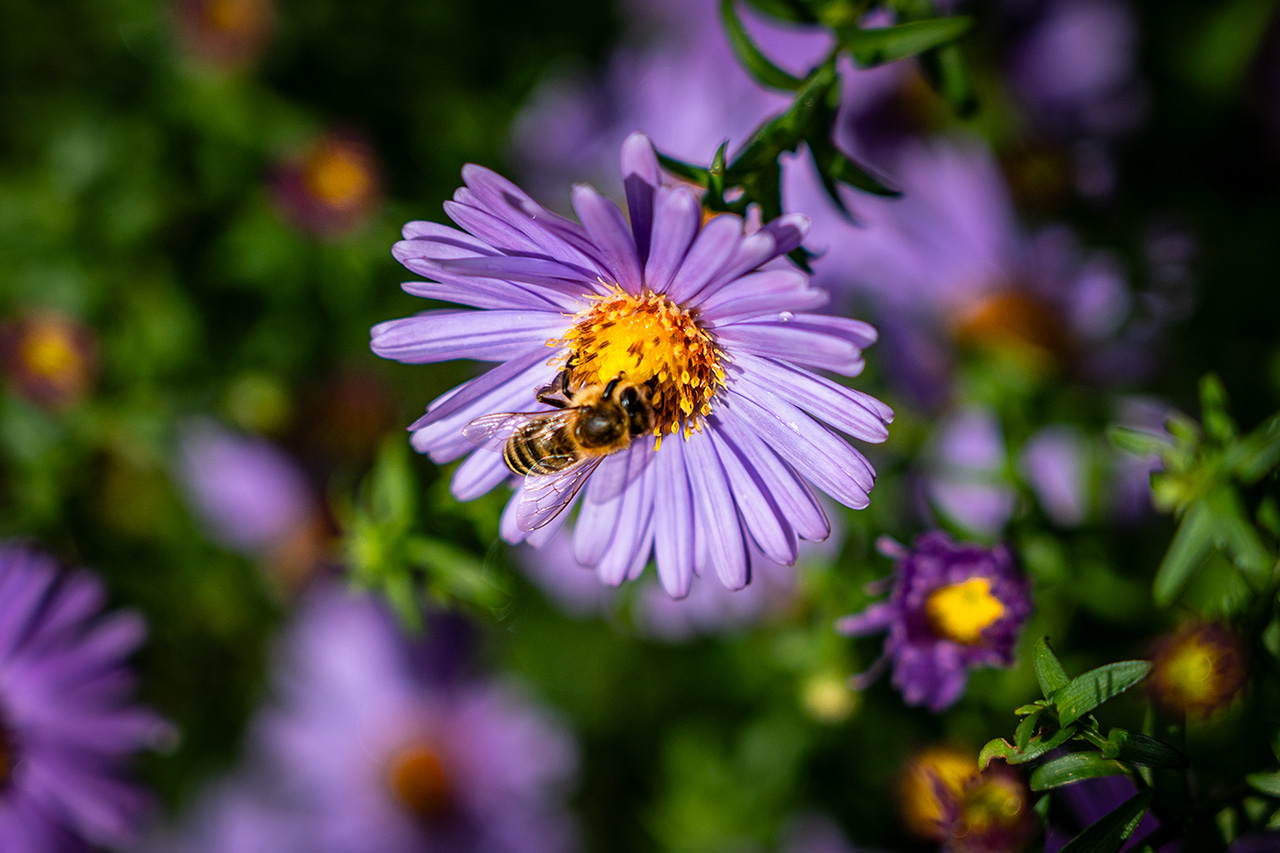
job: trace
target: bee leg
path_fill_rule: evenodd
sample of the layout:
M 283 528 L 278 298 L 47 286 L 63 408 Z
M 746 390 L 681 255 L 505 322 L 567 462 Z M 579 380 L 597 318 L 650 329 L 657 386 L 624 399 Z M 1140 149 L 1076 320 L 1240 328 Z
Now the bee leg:
M 536 393 L 536 399 L 540 402 L 561 409 L 568 407 L 572 398 L 568 383 L 568 369 L 560 373 L 556 380 L 540 389 Z

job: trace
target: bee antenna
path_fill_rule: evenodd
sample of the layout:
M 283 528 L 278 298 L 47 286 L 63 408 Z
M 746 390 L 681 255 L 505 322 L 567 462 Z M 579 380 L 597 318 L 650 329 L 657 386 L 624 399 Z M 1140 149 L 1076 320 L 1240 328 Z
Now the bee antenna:
M 621 379 L 621 375 L 611 380 L 606 386 L 602 394 L 603 399 L 610 399 Z

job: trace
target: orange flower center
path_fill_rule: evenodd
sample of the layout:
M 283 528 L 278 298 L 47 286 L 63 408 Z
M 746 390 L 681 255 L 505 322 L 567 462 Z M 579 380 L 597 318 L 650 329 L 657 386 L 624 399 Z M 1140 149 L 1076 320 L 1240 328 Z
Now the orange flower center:
M 983 349 L 1011 353 L 1037 365 L 1051 366 L 1065 358 L 1070 351 L 1070 341 L 1061 319 L 1048 306 L 1028 295 L 1017 291 L 1003 291 L 983 298 L 960 316 L 956 325 L 956 335 L 959 341 Z
M 309 157 L 306 162 L 304 180 L 309 192 L 323 202 L 336 207 L 354 207 L 362 203 L 372 192 L 373 181 L 363 156 L 357 151 L 338 145 L 327 145 Z
M 577 314 L 563 338 L 548 341 L 549 346 L 569 348 L 570 384 L 576 388 L 604 384 L 619 376 L 648 387 L 655 414 L 654 434 L 659 437 L 681 431 L 686 435 L 698 430 L 700 419 L 710 414 L 713 396 L 725 384 L 722 363 L 727 360 L 708 331 L 699 325 L 695 316 L 662 294 L 648 293 L 636 297 L 619 289 L 594 299 L 594 304 Z
M 392 757 L 388 771 L 390 787 L 398 803 L 410 814 L 422 820 L 430 820 L 438 817 L 448 810 L 452 802 L 452 791 L 445 766 L 437 750 L 431 744 L 417 743 L 403 749 Z
M 942 837 L 947 804 L 958 800 L 967 782 L 978 775 L 976 756 L 953 747 L 937 747 L 921 753 L 909 763 L 898 784 L 898 799 L 903 818 L 908 830 L 920 837 L 938 840 Z

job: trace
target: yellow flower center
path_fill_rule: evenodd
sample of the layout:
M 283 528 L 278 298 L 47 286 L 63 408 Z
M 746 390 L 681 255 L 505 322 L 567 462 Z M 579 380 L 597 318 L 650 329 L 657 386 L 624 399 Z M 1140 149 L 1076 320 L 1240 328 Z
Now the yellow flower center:
M 358 152 L 339 146 L 326 146 L 308 158 L 305 169 L 305 182 L 309 191 L 321 201 L 334 206 L 345 207 L 358 205 L 372 190 L 372 180 L 363 158 Z
M 22 339 L 20 348 L 22 364 L 33 374 L 60 384 L 76 371 L 80 364 L 79 350 L 69 330 L 57 324 L 42 323 L 33 327 Z
M 415 743 L 403 749 L 392 757 L 388 770 L 388 779 L 392 792 L 401 806 L 413 816 L 423 820 L 428 820 L 438 817 L 448 810 L 452 802 L 452 793 L 445 767 L 439 754 L 431 744 Z
M 647 385 L 655 416 L 654 434 L 659 437 L 681 430 L 687 435 L 699 429 L 699 420 L 710 414 L 713 395 L 725 384 L 722 363 L 727 360 L 708 331 L 701 327 L 693 314 L 658 292 L 634 296 L 619 289 L 595 299 L 590 307 L 578 313 L 563 338 L 549 341 L 547 345 L 569 349 L 570 385 L 574 388 L 605 384 L 621 375 L 633 383 Z
M 211 0 L 206 7 L 204 15 L 206 23 L 211 29 L 221 33 L 236 33 L 248 31 L 256 28 L 262 15 L 260 4 L 249 0 Z
M 957 802 L 967 782 L 978 774 L 976 755 L 951 747 L 940 747 L 925 751 L 910 762 L 898 785 L 899 802 L 905 824 L 912 833 L 923 838 L 940 839 L 947 801 Z
M 953 839 L 971 838 L 976 843 L 972 845 L 959 844 L 958 849 L 987 849 L 981 842 L 981 837 L 995 830 L 1015 830 L 1023 820 L 1023 814 L 1027 804 L 1027 797 L 1019 780 L 1011 774 L 989 771 L 980 776 L 964 790 L 959 818 L 951 829 Z
M 960 342 L 985 350 L 1012 354 L 1040 367 L 1047 368 L 1059 363 L 1069 355 L 1071 344 L 1061 319 L 1044 303 L 1021 292 L 1007 291 L 993 294 L 982 299 L 961 314 L 956 323 L 956 336 Z
M 1004 606 L 1000 600 L 991 594 L 991 584 L 988 578 L 975 577 L 963 582 L 942 587 L 930 594 L 926 602 L 926 614 L 929 624 L 939 636 L 961 644 L 970 645 L 978 643 L 984 630 L 1000 618 L 1004 612 Z

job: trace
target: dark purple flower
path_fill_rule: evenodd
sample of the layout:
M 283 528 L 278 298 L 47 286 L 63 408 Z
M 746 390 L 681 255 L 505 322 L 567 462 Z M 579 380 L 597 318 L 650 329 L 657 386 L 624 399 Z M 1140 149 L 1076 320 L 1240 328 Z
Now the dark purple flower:
M 271 0 L 177 0 L 173 7 L 178 40 L 188 53 L 210 67 L 226 70 L 234 70 L 250 64 L 260 55 L 271 37 L 275 21 L 275 8 Z
M 145 626 L 136 614 L 124 612 L 101 616 L 105 595 L 100 581 L 85 573 L 63 573 L 50 557 L 13 545 L 0 547 L 0 849 L 49 853 L 86 850 L 92 845 L 120 845 L 132 840 L 150 801 L 124 777 L 128 761 L 136 751 L 155 745 L 165 734 L 165 724 L 152 713 L 127 703 L 134 682 L 125 660 L 142 641 Z
M 311 142 L 306 149 L 280 166 L 274 182 L 274 199 L 283 216 L 296 227 L 322 237 L 340 237 L 357 229 L 371 217 L 381 200 L 381 180 L 379 167 L 371 145 L 359 136 L 351 133 L 330 132 Z
M 837 622 L 837 631 L 848 636 L 860 636 L 887 631 L 884 655 L 867 674 L 856 679 L 856 686 L 862 686 L 888 666 L 892 666 L 892 681 L 909 705 L 923 705 L 938 713 L 956 702 L 963 693 L 971 668 L 1012 665 L 1017 641 L 1031 607 L 1029 586 L 1007 546 L 986 547 L 953 541 L 945 533 L 933 532 L 920 536 L 909 550 L 895 544 L 882 546 L 888 555 L 896 557 L 890 598 Z
M 1106 815 L 1139 792 L 1133 782 L 1123 775 L 1117 775 L 1082 781 L 1060 788 L 1055 793 L 1065 807 L 1071 818 L 1069 824 L 1051 823 L 1046 831 L 1045 853 L 1056 853 L 1078 833 Z M 1131 836 L 1121 849 L 1125 851 L 1142 848 L 1144 840 L 1159 828 L 1160 822 L 1149 811 L 1141 820 Z
M 0 367 L 11 386 L 22 396 L 38 405 L 55 410 L 64 409 L 80 401 L 91 390 L 97 370 L 97 343 L 91 330 L 71 317 L 56 312 L 38 312 L 0 326 Z
M 440 464 L 471 454 L 455 471 L 452 488 L 458 499 L 469 500 L 512 478 L 499 444 L 476 451 L 462 430 L 475 419 L 501 412 L 553 413 L 535 394 L 561 376 L 572 394 L 622 378 L 645 389 L 654 408 L 653 431 L 639 433 L 626 449 L 571 467 L 572 476 L 529 476 L 520 481 L 501 523 L 506 541 L 545 544 L 578 504 L 574 556 L 612 586 L 639 575 L 653 554 L 661 583 L 674 598 L 687 594 L 695 576 L 713 572 L 730 589 L 749 582 L 748 540 L 775 563 L 793 564 L 800 539 L 822 540 L 831 529 L 809 483 L 854 509 L 867 506 L 875 475 L 867 460 L 834 430 L 871 442 L 884 441 L 893 412 L 874 398 L 817 375 L 812 367 L 854 377 L 863 367 L 862 350 L 875 340 L 875 329 L 858 320 L 810 312 L 828 298 L 797 269 L 766 265 L 800 244 L 807 220 L 791 214 L 762 226 L 727 213 L 704 220 L 699 200 L 691 187 L 663 185 L 655 152 L 647 137 L 634 133 L 622 147 L 622 166 L 630 218 L 586 184 L 575 188 L 573 200 L 582 225 L 545 210 L 509 181 L 476 165 L 463 169 L 465 185 L 445 209 L 464 231 L 432 223 L 410 223 L 394 253 L 410 270 L 437 280 L 404 285 L 414 295 L 461 303 L 481 310 L 433 310 L 373 327 L 371 348 L 383 357 L 419 364 L 461 358 L 500 362 L 496 368 L 440 397 L 413 426 L 413 446 Z
M 575 747 L 561 726 L 513 685 L 472 681 L 445 686 L 419 677 L 386 615 L 368 601 L 337 590 L 320 590 L 304 602 L 278 662 L 277 699 L 259 718 L 254 731 L 269 789 L 278 798 L 279 808 L 301 820 L 257 820 L 263 831 L 280 832 L 281 849 L 316 849 L 331 853 L 464 851 L 554 853 L 575 849 L 575 832 L 564 808 L 564 796 L 576 765 Z

